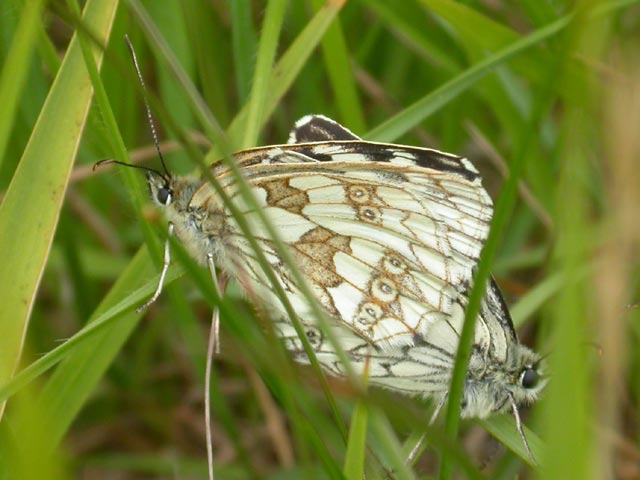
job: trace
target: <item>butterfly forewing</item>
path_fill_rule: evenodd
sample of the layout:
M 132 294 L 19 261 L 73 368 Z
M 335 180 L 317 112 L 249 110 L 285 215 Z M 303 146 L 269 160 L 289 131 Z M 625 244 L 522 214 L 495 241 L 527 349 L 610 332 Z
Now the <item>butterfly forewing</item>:
M 297 266 L 308 281 L 323 306 L 341 325 L 356 334 L 356 339 L 386 350 L 440 334 L 442 328 L 450 329 L 455 337 L 460 327 L 458 298 L 468 287 L 474 267 L 488 231 L 492 210 L 490 199 L 482 187 L 476 170 L 464 159 L 432 150 L 366 142 L 331 121 L 316 125 L 311 121 L 298 126 L 290 138 L 300 141 L 325 140 L 248 150 L 235 156 L 260 205 L 291 250 Z M 308 306 L 255 211 L 246 205 L 223 166 L 215 172 L 248 223 L 304 321 Z M 247 287 L 268 298 L 269 305 L 279 305 L 247 241 L 238 228 L 231 228 L 227 243 L 228 251 L 236 256 L 233 268 L 242 268 Z M 205 184 L 193 197 L 191 205 L 205 205 L 215 193 Z M 234 219 L 228 216 L 229 225 L 234 225 Z

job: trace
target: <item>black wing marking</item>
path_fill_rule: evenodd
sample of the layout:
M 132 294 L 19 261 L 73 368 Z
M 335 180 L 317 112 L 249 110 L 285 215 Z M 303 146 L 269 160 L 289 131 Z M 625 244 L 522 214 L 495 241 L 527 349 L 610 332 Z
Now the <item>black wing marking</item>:
M 335 121 L 322 115 L 307 115 L 296 122 L 290 134 L 288 141 L 289 144 L 322 142 L 331 141 L 345 141 L 362 140 L 352 132 Z
M 459 176 L 470 182 L 480 182 L 481 178 L 477 169 L 466 158 L 430 149 L 362 141 L 341 141 L 339 142 L 321 142 L 290 146 L 290 151 L 295 151 L 322 162 L 386 163 L 399 166 L 415 166 L 440 172 L 444 172 Z

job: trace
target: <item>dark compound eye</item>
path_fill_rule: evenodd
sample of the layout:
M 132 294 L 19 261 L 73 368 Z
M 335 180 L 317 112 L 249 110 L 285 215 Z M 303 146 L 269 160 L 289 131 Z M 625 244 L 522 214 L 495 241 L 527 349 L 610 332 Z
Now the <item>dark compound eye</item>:
M 169 187 L 168 186 L 164 186 L 157 190 L 157 201 L 162 205 L 168 205 L 171 201 L 171 197 L 172 193 Z
M 539 379 L 539 375 L 537 371 L 531 367 L 527 367 L 523 369 L 520 375 L 520 383 L 524 388 L 529 389 L 534 388 L 538 383 Z

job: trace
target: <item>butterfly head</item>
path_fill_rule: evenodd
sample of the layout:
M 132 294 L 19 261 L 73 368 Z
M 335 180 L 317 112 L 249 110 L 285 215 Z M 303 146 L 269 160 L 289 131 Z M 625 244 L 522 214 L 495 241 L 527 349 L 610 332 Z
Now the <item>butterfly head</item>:
M 173 215 L 180 215 L 186 211 L 194 194 L 203 184 L 203 180 L 189 176 L 179 176 L 173 177 L 150 169 L 147 173 L 147 182 L 150 194 L 153 202 L 163 209 L 169 217 L 170 221 L 176 222 L 177 218 Z
M 512 357 L 509 362 L 497 364 L 492 368 L 484 368 L 482 372 L 475 374 L 470 370 L 465 389 L 461 414 L 465 417 L 478 417 L 483 418 L 495 413 L 507 411 L 515 405 L 520 406 L 532 404 L 539 397 L 547 382 L 541 363 L 540 356 L 521 344 L 517 344 L 512 347 Z
M 154 202 L 163 207 L 170 205 L 174 199 L 174 191 L 172 178 L 150 169 L 147 173 L 147 182 L 151 196 Z
M 515 363 L 517 367 L 515 371 L 515 375 L 511 374 L 508 378 L 509 382 L 506 387 L 517 405 L 526 405 L 530 404 L 536 400 L 545 386 L 547 382 L 542 366 L 542 360 L 540 356 L 521 344 L 518 344 L 515 350 Z

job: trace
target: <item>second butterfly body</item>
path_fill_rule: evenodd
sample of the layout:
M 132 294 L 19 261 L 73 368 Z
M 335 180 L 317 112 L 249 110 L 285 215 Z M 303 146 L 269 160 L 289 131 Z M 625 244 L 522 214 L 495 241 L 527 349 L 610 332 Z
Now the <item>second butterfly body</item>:
M 234 156 L 260 207 L 271 221 L 312 291 L 331 319 L 331 328 L 358 373 L 368 368 L 368 382 L 407 394 L 421 395 L 440 400 L 446 398 L 474 269 L 488 232 L 493 208 L 477 171 L 467 159 L 433 150 L 363 141 L 335 122 L 322 116 L 307 116 L 296 124 L 288 144 L 241 151 Z M 232 215 L 206 180 L 187 177 L 173 178 L 151 172 L 147 175 L 152 197 L 164 209 L 177 237 L 200 263 L 207 264 L 206 254 L 211 254 L 216 264 L 271 310 L 277 332 L 297 361 L 308 361 L 298 337 L 248 241 Z M 481 417 L 535 400 L 543 386 L 538 371 L 539 357 L 519 343 L 510 316 L 496 284 L 491 281 L 482 300 L 463 396 L 462 415 Z M 343 375 L 344 367 L 317 324 L 306 299 L 255 210 L 247 205 L 227 167 L 218 163 L 211 171 L 246 221 L 301 320 L 307 336 L 323 369 L 334 375 Z

